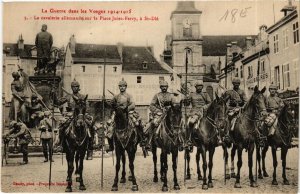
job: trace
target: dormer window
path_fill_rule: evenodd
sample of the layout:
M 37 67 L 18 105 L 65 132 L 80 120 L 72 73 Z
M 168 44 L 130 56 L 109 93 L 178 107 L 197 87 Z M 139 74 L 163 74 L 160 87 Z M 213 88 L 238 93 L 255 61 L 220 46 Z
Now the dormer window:
M 144 69 L 148 69 L 148 63 L 145 61 L 144 60 L 142 64 L 143 68 Z
M 113 67 L 113 72 L 117 72 L 117 67 Z

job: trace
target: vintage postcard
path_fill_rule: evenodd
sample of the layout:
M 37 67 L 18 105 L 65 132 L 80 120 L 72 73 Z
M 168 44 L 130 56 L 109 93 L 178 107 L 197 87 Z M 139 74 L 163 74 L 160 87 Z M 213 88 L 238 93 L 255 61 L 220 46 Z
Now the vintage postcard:
M 91 193 L 159 193 L 163 192 L 180 193 L 298 193 L 299 155 L 298 143 L 299 127 L 299 61 L 300 57 L 299 28 L 299 0 L 202 1 L 116 1 L 92 2 L 3 2 L 2 78 L 1 188 L 1 192 L 34 193 L 86 192 Z

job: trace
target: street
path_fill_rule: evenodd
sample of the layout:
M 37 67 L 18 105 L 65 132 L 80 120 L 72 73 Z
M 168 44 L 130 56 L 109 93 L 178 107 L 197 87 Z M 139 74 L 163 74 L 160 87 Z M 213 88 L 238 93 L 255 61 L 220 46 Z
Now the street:
M 218 147 L 214 155 L 213 178 L 214 187 L 207 190 L 202 190 L 202 181 L 198 181 L 197 177 L 195 159 L 195 149 L 191 156 L 191 180 L 187 180 L 184 186 L 183 176 L 184 166 L 183 152 L 180 152 L 178 160 L 178 179 L 181 191 L 173 191 L 173 173 L 170 155 L 168 161 L 168 181 L 169 191 L 179 193 L 222 192 L 227 192 L 259 193 L 266 192 L 271 193 L 275 192 L 280 193 L 296 193 L 298 188 L 298 149 L 290 149 L 288 153 L 287 162 L 287 177 L 290 181 L 290 185 L 283 185 L 281 175 L 282 171 L 281 168 L 280 151 L 277 151 L 278 164 L 277 171 L 277 176 L 278 186 L 271 186 L 272 176 L 258 180 L 258 188 L 253 188 L 249 187 L 247 153 L 243 151 L 243 165 L 241 171 L 241 183 L 242 189 L 234 189 L 234 179 L 227 180 L 226 185 L 224 185 L 224 165 L 222 157 L 222 149 Z M 62 165 L 61 155 L 54 155 L 55 162 L 52 165 L 52 184 L 50 190 L 48 186 L 49 174 L 49 163 L 43 163 L 44 157 L 29 157 L 29 165 L 19 165 L 21 158 L 9 158 L 8 161 L 9 164 L 2 167 L 2 192 L 64 192 L 66 185 L 67 166 L 65 157 Z M 96 152 L 93 160 L 84 160 L 84 170 L 83 177 L 87 190 L 84 192 L 110 192 L 115 173 L 112 157 L 105 155 L 104 162 L 104 185 L 102 190 L 100 186 L 101 180 L 101 162 L 100 153 Z M 153 175 L 153 165 L 151 151 L 146 159 L 142 155 L 140 149 L 136 155 L 135 166 L 135 170 L 139 192 L 149 193 L 150 192 L 161 192 L 162 182 L 152 183 Z M 271 176 L 273 172 L 271 151 L 269 149 L 266 159 L 267 172 Z M 125 184 L 119 184 L 119 192 L 131 192 L 131 183 L 127 181 Z M 79 184 L 75 182 L 75 176 L 73 176 L 73 192 L 79 192 L 78 188 Z M 129 174 L 128 159 L 126 164 L 127 178 Z M 158 161 L 158 171 L 160 170 L 159 165 L 159 158 Z M 253 170 L 255 175 L 255 164 Z M 120 170 L 119 176 L 122 175 Z

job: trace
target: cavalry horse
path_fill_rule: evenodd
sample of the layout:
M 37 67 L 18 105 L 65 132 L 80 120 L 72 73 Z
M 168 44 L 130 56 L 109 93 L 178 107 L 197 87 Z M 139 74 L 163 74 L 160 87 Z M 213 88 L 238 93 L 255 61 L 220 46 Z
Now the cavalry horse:
M 281 109 L 279 113 L 277 125 L 273 127 L 275 127 L 275 131 L 274 135 L 270 136 L 267 137 L 267 143 L 263 148 L 262 151 L 262 164 L 263 174 L 266 178 L 268 175 L 265 169 L 265 156 L 268 149 L 268 146 L 270 146 L 272 150 L 273 164 L 274 171 L 273 172 L 273 176 L 272 185 L 278 185 L 278 183 L 276 179 L 276 170 L 278 162 L 277 161 L 277 157 L 276 152 L 277 148 L 281 148 L 282 171 L 283 184 L 285 185 L 289 185 L 289 181 L 286 177 L 286 159 L 290 143 L 293 135 L 292 132 L 293 132 L 290 127 L 293 121 L 293 116 L 289 108 L 290 108 L 288 104 L 285 104 L 283 108 Z M 260 164 L 260 157 L 258 157 L 259 167 L 259 177 L 262 178 Z M 263 131 L 263 133 L 267 136 L 268 134 L 268 130 L 266 126 L 264 126 Z
M 230 131 L 230 135 L 233 142 L 232 155 L 232 161 L 234 161 L 234 154 L 236 149 L 238 154 L 238 159 L 237 164 L 238 170 L 236 176 L 235 175 L 236 181 L 234 187 L 237 188 L 241 188 L 240 181 L 240 170 L 242 166 L 242 154 L 244 148 L 248 151 L 248 156 L 249 178 L 251 187 L 257 187 L 257 183 L 254 179 L 252 170 L 253 164 L 253 154 L 255 146 L 258 142 L 258 140 L 261 136 L 259 129 L 259 127 L 265 116 L 267 115 L 265 102 L 265 98 L 263 95 L 266 89 L 265 87 L 260 91 L 256 85 L 253 94 L 250 99 L 246 104 L 236 121 L 233 131 Z M 227 166 L 228 154 L 225 154 L 226 168 Z M 233 168 L 232 174 L 234 174 L 234 170 Z M 224 152 L 227 152 L 226 148 Z
M 213 188 L 212 177 L 213 157 L 215 149 L 218 145 L 218 135 L 223 137 L 228 133 L 226 132 L 227 126 L 226 128 L 227 123 L 226 119 L 227 113 L 226 99 L 219 97 L 216 93 L 216 98 L 208 107 L 206 115 L 204 115 L 202 119 L 197 122 L 199 123 L 189 126 L 192 133 L 193 144 L 197 146 L 197 150 L 196 157 L 197 168 L 198 180 L 202 180 L 201 172 L 199 164 L 200 158 L 200 154 L 202 155 L 203 163 L 203 182 L 202 189 Z M 208 165 L 209 169 L 208 180 L 208 185 L 207 183 L 207 179 L 206 175 L 207 165 L 206 152 L 209 151 L 209 160 Z M 189 156 L 188 158 L 187 173 L 186 177 L 189 179 L 190 177 L 189 160 Z
M 126 159 L 125 158 L 125 151 L 127 152 L 129 160 L 129 166 L 131 174 L 132 187 L 132 191 L 138 191 L 138 184 L 137 186 L 134 170 L 134 164 L 135 156 L 137 149 L 137 145 L 139 141 L 139 137 L 136 126 L 131 121 L 128 117 L 128 113 L 123 111 L 123 110 L 118 108 L 115 112 L 116 113 L 115 118 L 115 124 L 114 137 L 116 157 L 116 172 L 113 185 L 111 191 L 118 191 L 118 185 L 120 165 L 121 160 L 122 158 L 123 166 L 123 170 L 122 174 L 121 183 L 125 183 L 126 181 L 125 163 Z
M 154 166 L 154 176 L 153 181 L 156 182 L 158 181 L 157 172 L 157 148 L 161 148 L 161 153 L 160 157 L 161 167 L 160 171 L 161 177 L 161 181 L 163 181 L 162 191 L 168 191 L 167 179 L 168 161 L 168 154 L 172 153 L 172 166 L 174 174 L 174 179 L 173 177 L 174 185 L 174 190 L 181 190 L 177 180 L 177 166 L 178 150 L 178 146 L 180 139 L 180 133 L 182 133 L 181 126 L 182 128 L 181 122 L 182 120 L 181 103 L 175 102 L 174 106 L 170 109 L 168 109 L 164 112 L 162 116 L 163 118 L 159 127 L 160 128 L 155 130 L 159 133 L 155 133 L 152 142 L 152 150 Z
M 74 162 L 75 154 L 77 159 L 79 159 L 79 165 L 77 171 L 79 175 L 75 180 L 80 183 L 79 190 L 87 190 L 83 182 L 82 174 L 83 170 L 83 163 L 89 142 L 88 131 L 85 121 L 86 102 L 88 95 L 83 99 L 78 98 L 73 96 L 75 102 L 75 106 L 73 116 L 73 120 L 70 125 L 69 130 L 62 142 L 62 146 L 66 153 L 66 157 L 68 165 L 67 186 L 65 192 L 72 192 L 72 176 L 74 169 Z M 78 163 L 76 160 L 76 167 Z

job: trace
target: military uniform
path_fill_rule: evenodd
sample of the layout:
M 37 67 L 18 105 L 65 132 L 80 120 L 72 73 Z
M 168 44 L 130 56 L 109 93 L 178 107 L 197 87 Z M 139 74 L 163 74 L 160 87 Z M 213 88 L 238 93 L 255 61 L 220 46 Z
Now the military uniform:
M 52 160 L 53 162 L 52 157 L 53 154 L 52 149 L 53 141 L 52 126 L 52 122 L 50 118 L 49 117 L 50 113 L 49 111 L 45 111 L 45 117 L 42 121 L 41 119 L 39 130 L 41 131 L 41 133 L 40 137 L 42 142 L 43 152 L 45 158 L 44 162 L 48 162 L 48 149 L 49 151 L 49 160 Z
M 10 125 L 11 130 L 10 130 L 6 136 L 8 136 L 11 138 L 19 138 L 19 143 L 21 151 L 23 154 L 23 164 L 27 164 L 28 162 L 28 145 L 30 141 L 32 138 L 29 130 L 26 126 L 25 124 L 18 122 L 12 121 Z
M 231 122 L 231 132 L 233 129 L 235 124 L 236 118 L 240 111 L 241 107 L 242 107 L 246 104 L 247 100 L 247 98 L 245 92 L 241 89 L 237 88 L 239 89 L 234 89 L 226 91 L 225 94 L 225 98 L 229 97 L 229 114 L 228 112 L 229 119 Z M 232 82 L 233 84 L 238 83 L 239 85 L 240 81 L 238 78 L 234 78 Z
M 42 118 L 41 114 L 43 109 L 43 107 L 38 101 L 36 94 L 33 94 L 31 98 L 31 106 L 26 107 L 29 109 L 30 119 L 34 122 L 34 126 L 38 126 L 39 123 Z

